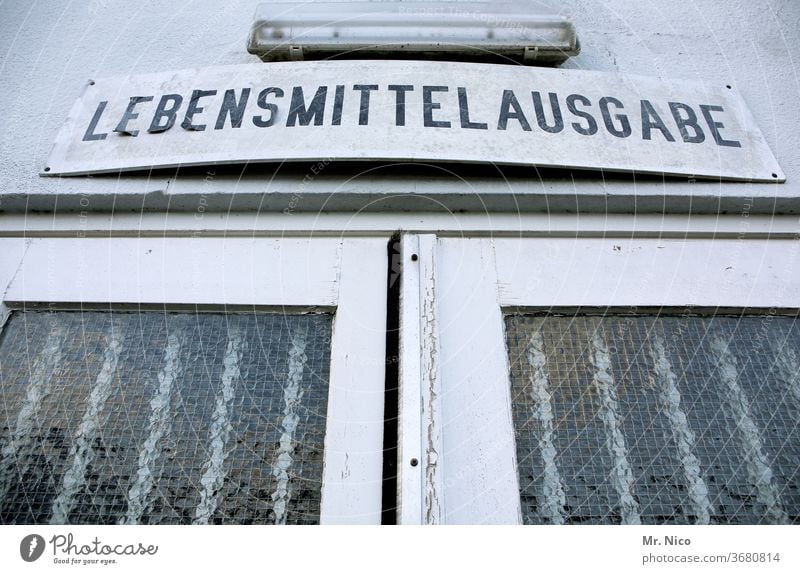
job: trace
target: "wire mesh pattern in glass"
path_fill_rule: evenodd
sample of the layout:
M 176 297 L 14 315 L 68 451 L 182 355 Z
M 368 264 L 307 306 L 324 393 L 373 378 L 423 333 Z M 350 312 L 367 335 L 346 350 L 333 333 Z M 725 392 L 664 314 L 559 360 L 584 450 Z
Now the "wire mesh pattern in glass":
M 3 330 L 0 341 L 0 521 L 5 524 L 189 524 L 311 524 L 319 522 L 324 438 L 326 424 L 332 315 L 249 313 L 76 312 L 14 311 Z
M 800 323 L 792 316 L 557 316 L 511 315 L 505 317 L 523 520 L 527 524 L 777 524 L 800 523 Z

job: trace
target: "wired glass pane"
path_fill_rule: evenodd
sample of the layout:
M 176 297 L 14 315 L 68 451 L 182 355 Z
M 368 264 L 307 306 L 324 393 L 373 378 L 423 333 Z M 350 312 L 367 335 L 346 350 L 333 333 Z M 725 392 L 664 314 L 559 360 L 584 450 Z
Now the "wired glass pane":
M 319 522 L 324 437 L 326 425 L 332 315 L 260 313 L 251 314 L 134 312 L 14 311 L 0 336 L 0 522 L 7 524 L 200 524 L 311 524 Z
M 800 523 L 800 323 L 792 316 L 539 316 L 531 314 L 505 317 L 523 519 L 526 524 L 570 523 L 723 524 Z

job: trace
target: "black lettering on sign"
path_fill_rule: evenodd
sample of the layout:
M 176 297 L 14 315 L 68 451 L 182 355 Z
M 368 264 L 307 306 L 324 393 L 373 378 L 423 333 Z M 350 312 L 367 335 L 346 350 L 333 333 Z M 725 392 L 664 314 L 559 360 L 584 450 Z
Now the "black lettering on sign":
M 229 114 L 232 128 L 240 128 L 242 124 L 243 119 L 250 93 L 250 88 L 243 88 L 238 102 L 236 98 L 236 91 L 233 89 L 226 90 L 220 109 L 216 123 L 215 129 L 218 130 L 225 128 L 225 119 Z
M 106 139 L 108 133 L 96 133 L 95 131 L 102 115 L 108 103 L 107 101 L 100 101 L 81 141 L 94 141 Z
M 203 107 L 199 105 L 199 100 L 204 97 L 212 96 L 217 94 L 217 90 L 193 90 L 185 115 L 181 125 L 183 129 L 191 131 L 203 131 L 207 128 L 205 124 L 193 125 L 193 119 L 195 115 L 200 114 L 204 111 Z
M 472 122 L 470 119 L 467 91 L 465 87 L 459 87 L 458 92 L 460 115 L 460 119 L 461 127 L 467 129 L 471 129 L 488 130 L 488 124 L 484 123 Z
M 317 91 L 310 104 L 306 108 L 305 101 L 302 87 L 297 86 L 293 88 L 290 110 L 287 119 L 286 127 L 295 127 L 298 123 L 302 126 L 309 126 L 313 120 L 315 126 L 323 125 L 325 105 L 327 96 L 327 86 L 320 86 Z
M 498 121 L 498 130 L 506 130 L 509 119 L 514 119 L 520 122 L 523 131 L 531 131 L 532 129 L 522 110 L 518 100 L 512 90 L 504 90 L 500 113 Z
M 598 127 L 597 122 L 591 114 L 576 107 L 576 102 L 586 107 L 591 106 L 591 101 L 585 96 L 577 94 L 571 94 L 566 98 L 567 108 L 574 115 L 587 121 L 585 127 L 579 123 L 575 122 L 571 124 L 572 128 L 579 134 L 588 136 L 595 135 L 598 131 Z
M 698 122 L 697 115 L 691 107 L 685 104 L 677 102 L 670 102 L 669 105 L 673 118 L 685 143 L 701 143 L 705 141 L 705 134 Z M 688 128 L 693 130 L 695 134 L 690 134 Z
M 370 96 L 371 92 L 379 89 L 379 85 L 354 85 L 353 90 L 361 92 L 360 110 L 359 119 L 359 125 L 366 126 L 369 122 L 369 116 Z
M 629 137 L 632 132 L 630 123 L 627 116 L 623 114 L 617 114 L 613 117 L 619 122 L 619 127 L 614 123 L 608 105 L 612 105 L 618 109 L 623 109 L 624 107 L 620 101 L 612 97 L 604 97 L 599 102 L 600 107 L 606 129 L 610 133 L 616 137 L 623 138 Z
M 424 127 L 446 128 L 450 128 L 452 124 L 448 121 L 438 121 L 433 119 L 433 111 L 436 110 L 441 109 L 441 102 L 433 102 L 433 93 L 440 92 L 448 92 L 449 88 L 446 86 L 423 86 L 423 105 Z
M 558 100 L 557 94 L 553 93 L 548 93 L 549 97 L 551 112 L 553 116 L 554 122 L 552 126 L 547 123 L 547 119 L 545 113 L 540 92 L 534 91 L 532 95 L 535 113 L 538 125 L 543 130 L 550 133 L 558 133 L 562 131 L 564 127 L 562 114 Z
M 252 121 L 256 127 L 269 127 L 275 124 L 277 117 L 278 105 L 271 102 L 267 102 L 266 97 L 273 94 L 276 98 L 284 98 L 284 92 L 281 88 L 273 87 L 269 87 L 260 92 L 257 99 L 257 106 L 262 109 L 266 110 L 269 114 L 267 118 L 263 116 L 254 116 Z
M 134 96 L 130 98 L 127 108 L 115 129 L 114 132 L 134 137 L 138 136 L 139 130 L 130 130 L 127 125 L 129 121 L 138 118 L 139 114 L 133 110 L 140 103 L 152 101 L 154 96 Z
M 413 91 L 415 86 L 409 85 L 388 85 L 388 90 L 396 92 L 396 126 L 405 126 L 405 116 L 406 96 L 406 92 Z
M 332 126 L 341 126 L 342 114 L 344 101 L 345 85 L 337 85 L 335 89 L 332 119 Z
M 700 108 L 705 119 L 708 125 L 715 142 L 720 146 L 741 148 L 741 143 L 734 140 L 726 140 L 722 138 L 720 131 L 725 125 L 716 121 L 711 112 L 723 112 L 725 111 L 722 106 L 707 105 L 701 105 Z
M 652 129 L 656 129 L 660 131 L 664 137 L 669 142 L 676 142 L 674 138 L 650 101 L 646 100 L 641 100 L 642 128 L 642 136 L 644 140 L 652 140 Z
M 157 106 L 149 128 L 147 133 L 162 133 L 172 128 L 176 119 L 177 111 L 183 103 L 183 97 L 178 94 L 166 94 L 161 97 Z M 161 122 L 166 117 L 166 124 Z

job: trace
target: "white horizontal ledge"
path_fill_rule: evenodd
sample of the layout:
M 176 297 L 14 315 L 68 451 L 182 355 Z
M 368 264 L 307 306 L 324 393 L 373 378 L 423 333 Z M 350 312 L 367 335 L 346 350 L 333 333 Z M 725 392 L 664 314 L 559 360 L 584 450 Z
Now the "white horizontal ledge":
M 103 239 L 33 239 L 5 295 L 6 303 L 114 303 L 226 305 L 336 306 L 338 297 L 338 267 L 341 241 L 333 239 L 313 240 L 291 240 L 242 238 L 194 239 L 123 238 Z
M 527 242 L 523 240 L 499 239 L 493 242 L 497 263 L 499 300 L 502 307 L 534 307 L 546 309 L 557 307 L 607 307 L 798 308 L 800 288 L 800 241 L 775 242 L 758 240 L 742 241 L 736 239 L 691 241 L 643 239 L 564 239 Z
M 800 214 L 800 190 L 794 184 L 760 184 L 638 180 L 623 180 L 612 178 L 555 179 L 486 177 L 463 176 L 453 168 L 439 168 L 443 176 L 381 176 L 379 166 L 337 175 L 306 176 L 304 171 L 276 175 L 269 173 L 237 175 L 220 174 L 210 169 L 210 175 L 180 175 L 169 180 L 168 184 L 147 177 L 42 178 L 26 193 L 0 193 L 0 213 L 16 213 L 28 211 L 55 212 L 127 212 L 160 211 L 202 213 L 250 212 L 284 214 L 332 212 L 500 212 L 543 213 L 718 214 L 747 212 L 751 214 Z
M 726 216 L 702 215 L 547 214 L 527 213 L 372 213 L 312 213 L 300 212 L 289 215 L 281 213 L 160 212 L 156 213 L 115 213 L 7 214 L 0 216 L 0 237 L 267 237 L 310 237 L 381 236 L 387 238 L 395 232 L 430 233 L 450 237 L 474 236 L 509 237 L 633 237 L 771 239 L 792 240 L 800 237 L 800 223 L 796 216 L 773 216 L 736 213 Z

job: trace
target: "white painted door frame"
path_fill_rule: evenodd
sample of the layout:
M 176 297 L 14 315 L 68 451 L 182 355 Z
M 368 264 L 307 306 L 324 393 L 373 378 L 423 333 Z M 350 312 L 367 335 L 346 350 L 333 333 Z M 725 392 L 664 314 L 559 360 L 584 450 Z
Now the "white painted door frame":
M 381 514 L 387 263 L 387 236 L 365 238 L 153 238 L 0 238 L 0 330 L 10 310 L 29 304 L 62 304 L 74 307 L 83 304 L 150 304 L 172 307 L 206 305 L 223 310 L 228 306 L 259 307 L 288 313 L 315 309 L 334 312 L 327 425 L 325 443 L 321 517 L 322 523 L 380 524 Z
M 580 237 L 540 238 L 450 238 L 431 235 L 404 235 L 402 242 L 403 270 L 401 292 L 401 436 L 399 448 L 401 522 L 405 524 L 517 524 L 522 522 L 510 390 L 510 374 L 504 324 L 505 313 L 522 310 L 550 310 L 554 308 L 684 308 L 800 309 L 800 241 L 790 233 L 775 239 L 735 237 L 714 240 L 705 233 L 695 237 L 660 239 L 644 230 L 625 238 Z

